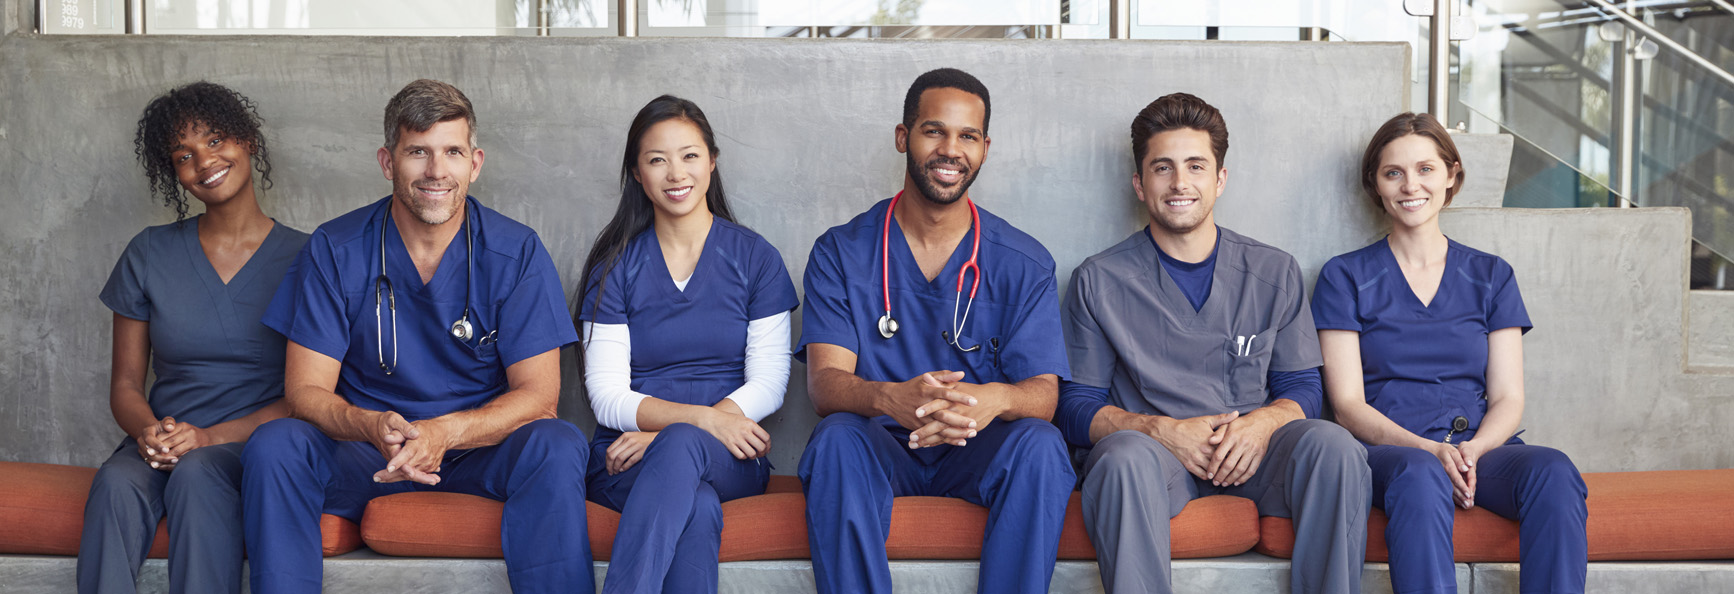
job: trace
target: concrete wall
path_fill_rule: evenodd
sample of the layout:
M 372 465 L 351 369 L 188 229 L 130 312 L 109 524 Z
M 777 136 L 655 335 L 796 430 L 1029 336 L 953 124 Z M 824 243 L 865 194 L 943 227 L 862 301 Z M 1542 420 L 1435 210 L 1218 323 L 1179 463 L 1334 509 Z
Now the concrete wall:
M 150 202 L 129 145 L 137 114 L 151 97 L 173 85 L 203 78 L 228 84 L 257 100 L 273 145 L 279 183 L 261 199 L 268 214 L 303 230 L 390 192 L 373 159 L 383 103 L 405 82 L 422 76 L 447 80 L 464 89 L 479 109 L 488 165 L 473 191 L 486 203 L 537 228 L 570 286 L 590 242 L 617 202 L 617 164 L 629 118 L 646 100 L 667 91 L 703 105 L 722 139 L 721 165 L 741 219 L 774 242 L 798 280 L 813 238 L 894 191 L 903 169 L 891 137 L 907 82 L 926 69 L 956 65 L 979 75 L 994 93 L 993 147 L 975 191 L 978 201 L 1047 244 L 1065 277 L 1075 264 L 1143 225 L 1131 192 L 1127 126 L 1136 110 L 1159 95 L 1185 89 L 1221 106 L 1232 129 L 1228 190 L 1218 204 L 1221 223 L 1292 251 L 1311 277 L 1327 258 L 1379 238 L 1378 219 L 1358 193 L 1354 166 L 1371 131 L 1406 105 L 1407 45 L 1086 41 L 680 40 L 476 38 L 40 37 L 24 29 L 0 41 L 0 179 L 15 216 L 0 218 L 0 331 L 13 338 L 0 345 L 0 459 L 94 465 L 120 439 L 106 406 L 110 313 L 94 298 L 124 244 L 140 227 L 169 221 L 173 214 Z M 1612 439 L 1709 421 L 1688 384 L 1710 391 L 1727 383 L 1680 381 L 1685 228 L 1684 212 L 1512 213 L 1466 209 L 1447 216 L 1449 229 L 1467 242 L 1507 255 L 1517 267 L 1538 322 L 1529 357 L 1532 438 L 1568 449 L 1586 470 L 1734 466 L 1734 447 L 1722 442 L 1681 451 L 1690 438 L 1661 435 L 1634 443 Z M 792 474 L 814 418 L 798 363 L 784 409 L 769 421 L 778 473 Z M 569 369 L 560 413 L 588 430 L 592 424 L 577 378 Z M 1656 300 L 1662 294 L 1660 310 L 1609 325 L 1599 322 Z M 1657 385 L 1676 405 L 1651 410 L 1640 398 L 1655 397 Z
M 1734 291 L 1697 290 L 1689 292 L 1689 363 L 1694 368 L 1709 367 L 1734 368 Z

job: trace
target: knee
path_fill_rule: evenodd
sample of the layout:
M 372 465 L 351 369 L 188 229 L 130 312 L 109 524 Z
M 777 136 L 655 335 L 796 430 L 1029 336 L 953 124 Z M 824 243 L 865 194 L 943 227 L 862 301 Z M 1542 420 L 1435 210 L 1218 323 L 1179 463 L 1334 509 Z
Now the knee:
M 237 492 L 238 468 L 234 463 L 233 455 L 218 451 L 213 447 L 195 449 L 181 456 L 174 470 L 169 477 L 166 488 L 166 497 L 170 502 L 200 500 L 209 495 Z
M 1366 449 L 1345 428 L 1332 422 L 1316 419 L 1302 419 L 1291 423 L 1300 433 L 1295 443 L 1297 452 L 1321 463 L 1339 462 L 1366 468 Z
M 852 413 L 840 412 L 826 416 L 815 428 L 806 449 L 809 454 L 822 455 L 834 455 L 839 452 L 857 452 L 866 451 L 869 446 L 869 431 L 884 431 L 870 419 Z
M 708 432 L 693 425 L 685 423 L 676 423 L 667 426 L 659 432 L 646 450 L 642 463 L 652 463 L 661 464 L 685 462 L 697 470 L 707 444 L 720 442 Z
M 1449 493 L 1452 488 L 1451 481 L 1439 459 L 1428 451 L 1416 448 L 1403 448 L 1391 459 L 1389 472 L 1390 476 L 1388 489 L 1392 492 L 1421 492 L 1443 494 Z
M 1085 482 L 1090 486 L 1085 493 L 1096 493 L 1108 490 L 1135 492 L 1142 498 L 1166 500 L 1167 492 L 1165 481 L 1164 460 L 1171 457 L 1160 443 L 1146 434 L 1135 431 L 1118 431 L 1098 441 L 1092 450 Z
M 284 418 L 268 422 L 258 427 L 248 440 L 242 454 L 243 466 L 249 470 L 266 471 L 280 469 L 293 460 L 306 460 L 317 441 L 324 434 L 316 427 L 300 419 Z
M 589 454 L 585 437 L 581 430 L 571 423 L 557 419 L 541 419 L 531 422 L 514 431 L 513 437 L 517 437 L 520 444 L 519 452 L 521 456 L 526 455 L 545 461 L 568 461 L 574 463 L 581 474 L 585 467 Z
M 150 496 L 152 478 L 149 473 L 160 472 L 141 463 L 134 465 L 104 464 L 97 472 L 92 482 L 88 497 L 91 508 L 119 509 L 117 505 L 148 500 Z
M 1069 456 L 1066 443 L 1060 430 L 1050 422 L 1040 419 L 1026 418 L 1008 422 L 1008 435 L 1006 443 L 1012 446 L 1021 458 L 1037 457 L 1047 461 L 1056 460 L 1064 462 L 1069 466 Z
M 1551 498 L 1566 499 L 1574 498 L 1581 502 L 1587 495 L 1587 488 L 1578 469 L 1566 454 L 1556 449 L 1543 447 L 1534 447 L 1527 457 L 1528 467 L 1525 473 L 1531 485 L 1542 494 Z

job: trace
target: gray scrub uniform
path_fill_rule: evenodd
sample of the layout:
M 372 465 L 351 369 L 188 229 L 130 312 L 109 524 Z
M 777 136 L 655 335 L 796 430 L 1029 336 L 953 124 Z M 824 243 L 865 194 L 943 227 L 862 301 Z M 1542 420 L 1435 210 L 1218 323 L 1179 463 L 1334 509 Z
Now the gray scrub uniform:
M 1183 418 L 1257 409 L 1269 403 L 1269 371 L 1302 371 L 1323 364 L 1298 265 L 1291 255 L 1221 227 L 1210 296 L 1197 311 L 1158 262 L 1158 252 L 1145 230 L 1083 262 L 1073 273 L 1065 306 L 1068 353 L 1075 383 L 1109 387 L 1110 403 L 1133 413 Z M 1371 481 L 1363 447 L 1343 428 L 1323 420 L 1305 419 L 1286 424 L 1274 433 L 1257 473 L 1243 485 L 1221 488 L 1190 474 L 1173 454 L 1150 436 L 1136 431 L 1119 431 L 1096 442 L 1083 466 L 1083 516 L 1099 559 L 1103 582 L 1109 592 L 1171 592 L 1169 522 L 1192 498 L 1224 493 L 1253 499 L 1262 515 L 1294 518 L 1296 534 L 1291 580 L 1292 592 L 1359 592 Z

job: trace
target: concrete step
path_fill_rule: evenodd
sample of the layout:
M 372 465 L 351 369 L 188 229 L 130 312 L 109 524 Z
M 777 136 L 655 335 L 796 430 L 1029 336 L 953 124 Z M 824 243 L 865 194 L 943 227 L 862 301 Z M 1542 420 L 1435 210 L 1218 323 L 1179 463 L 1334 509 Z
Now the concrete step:
M 1508 134 L 1484 134 L 1454 133 L 1450 136 L 1459 149 L 1466 175 L 1464 185 L 1451 203 L 1455 207 L 1499 207 L 1503 206 L 1515 138 Z

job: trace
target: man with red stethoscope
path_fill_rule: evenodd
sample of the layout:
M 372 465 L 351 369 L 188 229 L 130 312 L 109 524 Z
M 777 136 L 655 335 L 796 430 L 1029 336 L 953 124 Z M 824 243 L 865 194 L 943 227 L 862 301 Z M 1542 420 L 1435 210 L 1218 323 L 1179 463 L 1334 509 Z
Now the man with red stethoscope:
M 1053 258 L 1038 242 L 974 203 L 967 192 L 988 153 L 991 106 L 987 89 L 975 77 L 955 69 L 938 69 L 919 76 L 906 94 L 902 121 L 895 129 L 896 148 L 908 157 L 903 190 L 817 239 L 804 275 L 805 301 L 799 356 L 808 363 L 808 391 L 821 420 L 803 455 L 799 471 L 806 493 L 808 532 L 819 592 L 891 592 L 892 586 L 885 547 L 893 496 L 954 496 L 989 508 L 978 586 L 980 592 L 1047 592 L 1063 520 L 1075 477 L 1061 433 L 1049 422 L 1056 407 L 1058 381 L 1070 375 L 1061 332 Z

